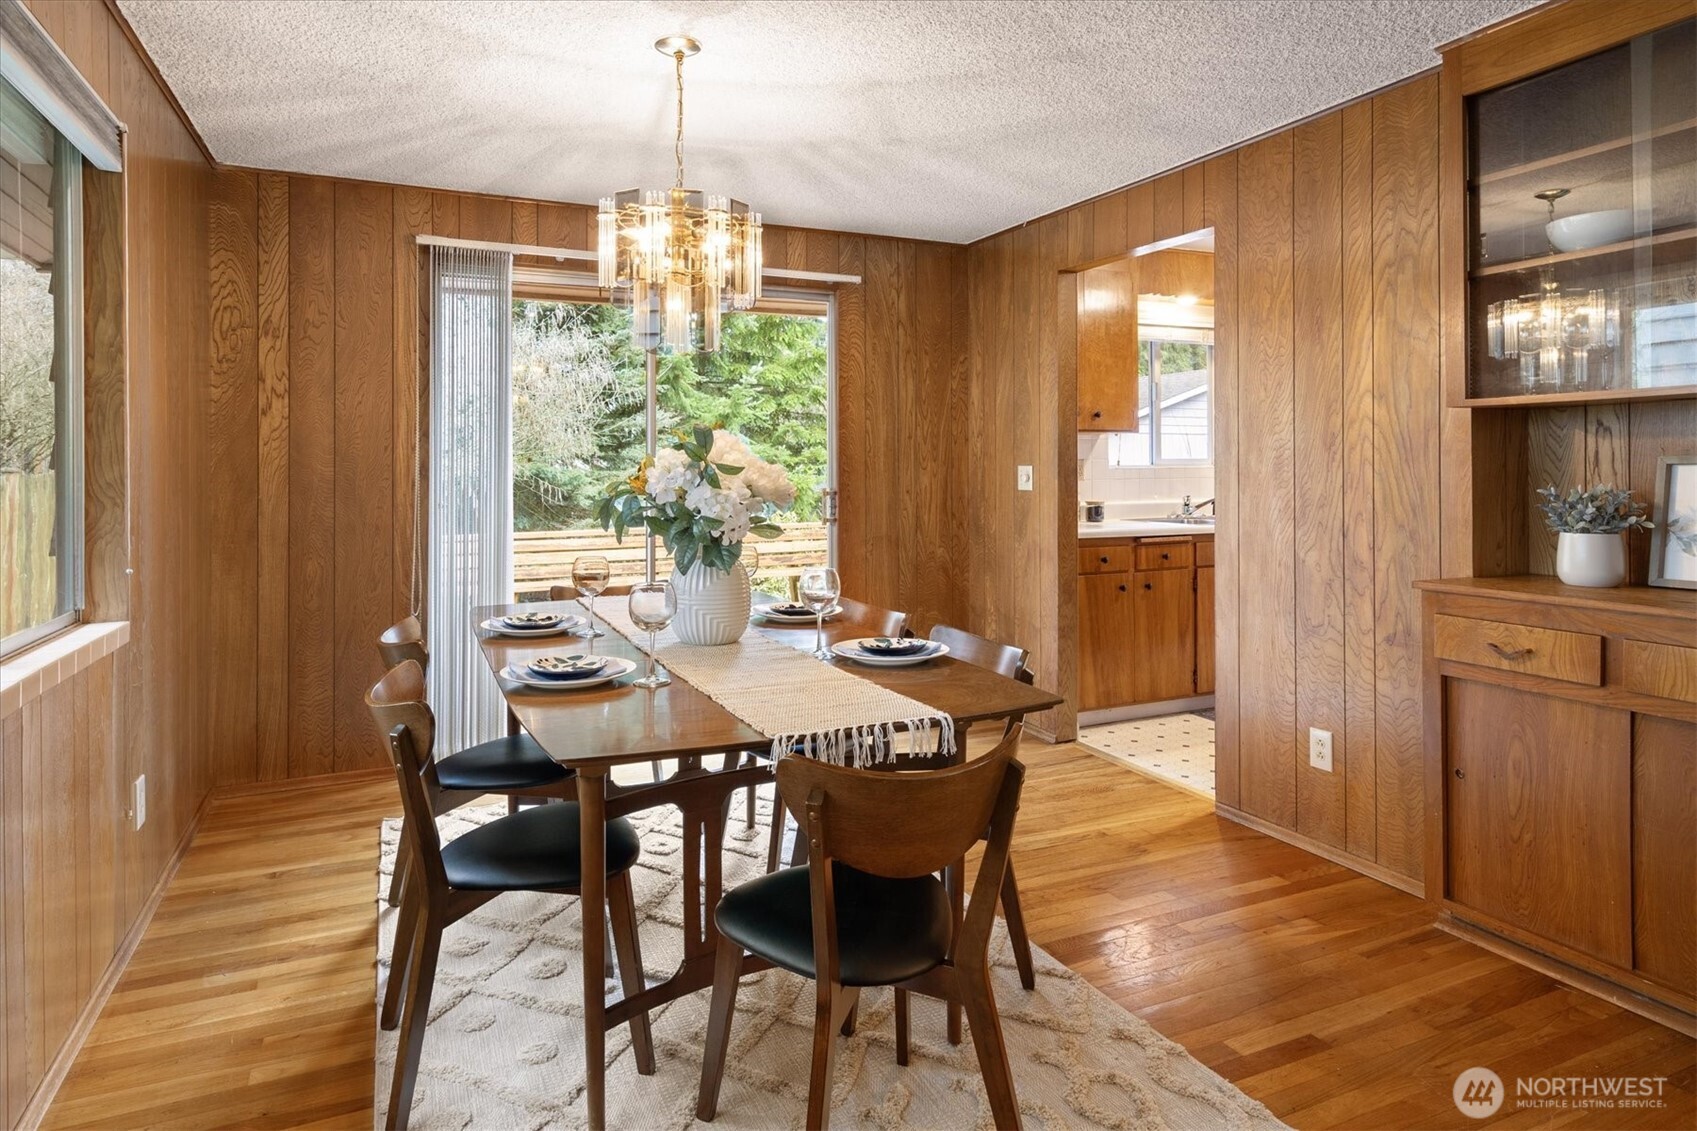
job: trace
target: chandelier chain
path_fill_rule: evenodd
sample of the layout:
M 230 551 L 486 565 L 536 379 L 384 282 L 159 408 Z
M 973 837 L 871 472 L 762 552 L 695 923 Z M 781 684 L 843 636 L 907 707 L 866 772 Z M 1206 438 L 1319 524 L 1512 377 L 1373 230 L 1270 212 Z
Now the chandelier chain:
M 684 170 L 682 153 L 684 104 L 683 83 L 683 63 L 686 55 L 681 51 L 674 52 L 677 96 L 675 142 L 676 188 L 684 188 Z

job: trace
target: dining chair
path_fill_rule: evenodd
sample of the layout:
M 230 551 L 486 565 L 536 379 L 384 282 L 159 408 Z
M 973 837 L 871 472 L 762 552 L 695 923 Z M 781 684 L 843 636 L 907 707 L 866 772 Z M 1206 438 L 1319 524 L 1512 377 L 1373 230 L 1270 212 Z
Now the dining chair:
M 578 895 L 581 887 L 579 813 L 576 801 L 528 808 L 467 831 L 443 845 L 434 818 L 444 811 L 437 763 L 431 759 L 435 719 L 424 697 L 424 670 L 416 661 L 408 660 L 389 671 L 367 694 L 366 702 L 378 727 L 387 734 L 404 810 L 403 834 L 410 843 L 416 878 L 406 886 L 380 1017 L 382 1029 L 402 1028 L 386 1123 L 390 1130 L 406 1127 L 420 1059 L 443 930 L 506 891 L 530 891 Z M 606 856 L 607 888 L 615 956 L 625 997 L 632 997 L 644 988 L 634 897 L 629 872 L 640 853 L 640 838 L 627 818 L 608 821 Z M 640 1012 L 630 1022 L 634 1058 L 641 1074 L 655 1072 L 648 1013 Z
M 964 1006 L 996 1127 L 1019 1128 L 1019 1111 L 991 983 L 988 947 L 1024 772 L 1016 757 L 1022 727 L 1015 725 L 986 758 L 924 774 L 896 774 L 834 766 L 803 757 L 785 757 L 776 768 L 781 789 L 805 829 L 810 849 L 809 864 L 760 876 L 725 894 L 714 913 L 719 939 L 696 1117 L 707 1122 L 715 1117 L 745 951 L 781 968 L 815 979 L 816 1001 L 806 1127 L 824 1130 L 829 1118 L 835 1037 L 852 1033 L 860 991 L 869 986 L 895 986 L 895 1053 L 898 1066 L 909 1063 L 909 993 L 919 992 Z M 949 895 L 934 873 L 959 860 L 979 840 L 987 841 L 967 911 L 957 932 Z
M 1026 684 L 1034 683 L 1034 674 L 1027 665 L 1029 652 L 1025 649 L 991 640 L 951 626 L 937 625 L 932 628 L 927 639 L 946 645 L 954 658 Z M 1035 976 L 1030 944 L 1023 918 L 1013 865 L 1010 858 L 1001 889 L 1001 903 L 1008 930 L 1010 944 L 1023 989 L 1035 989 Z M 957 742 L 961 751 L 965 751 L 969 724 L 958 724 Z M 1004 728 L 1004 736 L 1023 722 L 1022 714 L 1008 718 Z
M 522 732 L 511 717 L 508 736 L 483 742 L 438 760 L 435 768 L 440 787 L 438 815 L 487 795 L 507 796 L 510 812 L 517 812 L 520 798 L 547 800 L 576 798 L 572 772 L 555 761 L 532 737 Z M 377 646 L 387 671 L 409 661 L 416 663 L 422 675 L 429 663 L 421 623 L 413 615 L 382 632 Z M 404 827 L 387 901 L 392 905 L 398 904 L 412 866 Z
M 907 613 L 885 609 L 848 598 L 839 598 L 837 602 L 842 611 L 841 616 L 846 622 L 864 626 L 875 635 L 899 638 L 907 633 Z M 767 872 L 775 871 L 779 865 L 784 834 L 787 828 L 788 814 L 775 785 L 771 827 L 767 849 Z M 753 812 L 751 795 L 750 815 Z

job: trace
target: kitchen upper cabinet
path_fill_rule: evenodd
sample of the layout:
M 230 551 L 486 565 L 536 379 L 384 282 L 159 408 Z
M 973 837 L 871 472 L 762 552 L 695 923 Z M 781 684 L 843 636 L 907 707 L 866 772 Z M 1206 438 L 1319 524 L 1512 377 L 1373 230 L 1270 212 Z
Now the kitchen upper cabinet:
M 1133 576 L 1130 572 L 1088 574 L 1079 576 L 1080 709 L 1091 710 L 1135 702 L 1134 668 L 1138 661 L 1131 651 L 1134 632 L 1134 604 L 1130 590 Z
M 1195 623 L 1193 571 L 1181 568 L 1133 573 L 1132 588 L 1134 629 L 1132 643 L 1133 702 L 1153 702 L 1186 698 L 1194 694 L 1195 658 Z
M 1136 268 L 1134 260 L 1124 259 L 1080 272 L 1077 281 L 1077 351 L 1078 431 L 1136 431 L 1138 407 L 1138 337 Z
M 1215 693 L 1215 653 L 1214 566 L 1208 565 L 1197 567 L 1195 603 L 1196 612 L 1195 645 L 1196 695 L 1207 695 Z

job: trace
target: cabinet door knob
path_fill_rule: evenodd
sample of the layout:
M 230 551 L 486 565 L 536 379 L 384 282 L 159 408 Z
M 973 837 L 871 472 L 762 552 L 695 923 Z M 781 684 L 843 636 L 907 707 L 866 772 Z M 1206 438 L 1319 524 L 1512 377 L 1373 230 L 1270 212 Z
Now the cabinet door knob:
M 1465 778 L 1465 772 L 1461 767 L 1456 767 L 1453 772 L 1456 779 L 1460 780 Z
M 1102 415 L 1102 411 L 1093 411 L 1092 414 L 1092 419 L 1100 419 Z
M 1152 583 L 1146 582 L 1142 584 L 1145 590 L 1152 590 Z
M 1529 648 L 1507 649 L 1495 642 L 1487 642 L 1487 647 L 1500 658 L 1509 661 L 1516 661 L 1524 659 L 1532 655 L 1533 649 Z
M 1121 584 L 1118 588 L 1122 593 L 1127 591 L 1127 585 Z

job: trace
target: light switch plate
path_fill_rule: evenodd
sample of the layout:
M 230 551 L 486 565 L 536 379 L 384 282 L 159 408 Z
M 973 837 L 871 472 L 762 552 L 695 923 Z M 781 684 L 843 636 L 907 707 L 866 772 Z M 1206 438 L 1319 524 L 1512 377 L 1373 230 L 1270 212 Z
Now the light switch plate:
M 1309 760 L 1311 767 L 1330 773 L 1333 769 L 1332 752 L 1332 732 L 1311 727 L 1309 731 L 1310 744 L 1309 749 Z
M 145 774 L 137 777 L 133 785 L 133 823 L 134 829 L 139 830 L 144 826 L 146 819 L 146 780 Z
M 1033 467 L 1029 465 L 1017 465 L 1017 486 L 1019 491 L 1033 491 Z

